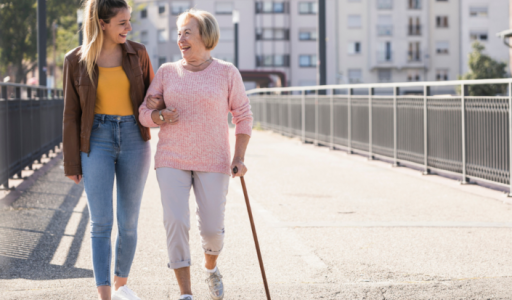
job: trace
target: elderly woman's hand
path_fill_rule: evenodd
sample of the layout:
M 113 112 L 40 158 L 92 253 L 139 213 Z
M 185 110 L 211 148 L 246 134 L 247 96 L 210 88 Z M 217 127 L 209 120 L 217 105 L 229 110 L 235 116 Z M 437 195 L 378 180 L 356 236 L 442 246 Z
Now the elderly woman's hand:
M 174 125 L 178 123 L 179 119 L 179 113 L 176 108 L 175 108 L 169 107 L 171 108 L 167 108 L 162 111 L 162 114 L 164 118 L 166 123 L 171 123 L 169 124 Z
M 248 170 L 243 161 L 241 158 L 234 157 L 230 168 L 231 170 L 231 172 L 232 178 L 244 176 L 247 172 Z M 236 167 L 237 172 L 235 174 L 234 170 Z
M 165 108 L 165 103 L 163 98 L 162 95 L 150 95 L 148 97 L 146 105 L 148 109 L 157 110 L 161 110 Z

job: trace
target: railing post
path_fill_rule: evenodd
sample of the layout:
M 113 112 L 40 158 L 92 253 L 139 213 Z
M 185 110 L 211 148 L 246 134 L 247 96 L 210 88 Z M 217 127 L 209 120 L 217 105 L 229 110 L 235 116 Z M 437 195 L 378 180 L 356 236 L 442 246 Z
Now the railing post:
M 270 128 L 270 127 L 267 123 L 267 107 L 266 94 L 264 94 L 263 96 L 262 94 L 263 110 L 263 114 L 262 114 L 264 122 L 262 122 L 268 131 Z
M 466 158 L 466 138 L 465 117 L 465 98 L 467 91 L 467 87 L 465 84 L 461 84 L 461 117 L 462 139 L 461 138 L 462 145 L 462 177 L 461 184 L 465 184 L 467 183 L 467 179 Z
M 334 150 L 334 89 L 331 89 L 330 102 L 330 149 L 333 150 Z
M 353 90 L 354 89 L 350 88 L 348 90 L 348 102 L 347 109 L 348 119 L 347 117 L 348 123 L 348 154 L 352 154 L 352 123 L 351 116 L 352 118 L 351 107 L 351 100 L 353 94 Z
M 18 154 L 21 154 L 19 158 L 23 158 L 23 154 L 25 153 L 23 150 L 23 126 L 24 124 L 22 116 L 22 105 L 21 94 L 21 90 L 20 86 L 15 88 L 15 93 L 16 101 L 18 101 L 19 105 L 18 104 L 19 111 L 18 118 L 19 134 L 20 132 L 19 139 L 19 145 Z M 18 178 L 22 179 L 22 171 L 20 170 L 18 174 Z
M 509 185 L 509 190 L 508 197 L 512 197 L 512 83 L 509 82 L 508 87 L 508 102 L 509 106 L 508 109 L 508 117 L 509 124 L 508 128 L 509 132 Z
M 373 159 L 373 142 L 372 144 L 373 138 L 373 129 L 372 124 L 373 124 L 372 120 L 373 118 L 373 106 L 372 102 L 374 93 L 374 88 L 369 88 L 369 102 L 368 106 L 369 126 L 369 136 L 368 143 L 369 155 L 368 159 L 371 160 Z
M 288 111 L 287 109 L 288 117 L 288 131 L 291 137 L 292 135 L 293 137 L 292 119 L 292 112 L 291 108 L 292 104 L 292 92 L 288 92 L 288 98 L 287 96 L 288 104 Z
M 8 103 L 7 86 L 2 86 L 1 89 L 1 95 L 4 100 L 5 106 L 5 129 L 4 136 L 8 141 L 9 133 L 9 107 Z M 3 143 L 4 149 L 4 163 L 6 175 L 6 181 L 7 182 L 3 183 L 5 189 L 9 189 L 9 179 L 8 181 L 9 173 L 9 143 Z
M 425 85 L 424 87 L 423 104 L 424 112 L 423 110 L 424 126 L 424 169 L 423 173 L 424 175 L 428 175 L 429 174 L 428 163 L 428 115 L 427 104 L 428 98 L 426 97 L 430 96 L 430 87 Z
M 314 145 L 318 145 L 318 139 L 319 123 L 318 125 L 319 117 L 318 118 L 319 111 L 319 101 L 318 94 L 319 96 L 319 91 L 318 88 L 315 92 L 315 132 Z
M 305 95 L 306 91 L 304 90 L 302 90 L 301 108 L 301 116 L 302 120 L 301 124 L 302 130 L 302 142 L 304 143 L 306 142 L 305 131 L 305 110 Z
M 399 88 L 395 86 L 394 88 L 393 86 L 393 130 L 394 140 L 393 161 L 393 165 L 394 167 L 398 166 L 397 149 L 398 128 L 397 119 L 397 115 L 398 111 L 397 106 L 397 97 L 399 94 Z

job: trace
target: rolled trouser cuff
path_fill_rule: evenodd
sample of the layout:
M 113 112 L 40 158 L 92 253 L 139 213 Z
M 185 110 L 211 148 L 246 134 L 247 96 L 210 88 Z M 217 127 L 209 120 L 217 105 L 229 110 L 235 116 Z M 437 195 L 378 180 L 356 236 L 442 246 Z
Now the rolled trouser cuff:
M 168 268 L 173 269 L 177 269 L 186 267 L 190 267 L 191 265 L 191 261 L 190 259 L 188 260 L 180 261 L 176 262 L 172 262 L 167 264 Z

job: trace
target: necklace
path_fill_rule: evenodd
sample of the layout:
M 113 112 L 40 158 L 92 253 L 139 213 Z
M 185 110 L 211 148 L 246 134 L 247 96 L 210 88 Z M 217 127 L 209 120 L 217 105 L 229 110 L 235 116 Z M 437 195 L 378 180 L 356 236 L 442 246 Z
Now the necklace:
M 204 64 L 212 60 L 212 57 L 210 57 L 210 58 L 201 63 L 197 65 L 191 64 L 192 63 L 188 63 L 186 64 L 194 67 L 199 67 Z M 185 60 L 183 58 L 182 63 L 182 65 L 186 65 L 184 64 Z

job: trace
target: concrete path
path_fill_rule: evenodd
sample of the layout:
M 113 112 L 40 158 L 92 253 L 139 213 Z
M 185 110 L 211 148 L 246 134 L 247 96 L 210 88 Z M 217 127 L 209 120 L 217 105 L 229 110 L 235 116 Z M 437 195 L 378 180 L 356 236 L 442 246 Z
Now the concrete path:
M 460 186 L 454 181 L 436 176 L 421 176 L 419 172 L 403 168 L 393 168 L 382 162 L 369 162 L 362 157 L 302 144 L 297 140 L 264 131 L 255 131 L 246 159 L 249 169 L 246 179 L 273 299 L 512 299 L 512 207 L 499 192 L 475 186 Z M 58 164 L 7 210 L 0 211 L 0 299 L 96 299 L 92 270 L 88 212 L 82 186 L 73 184 L 62 176 L 62 165 Z M 151 171 L 145 190 L 139 225 L 139 242 L 129 284 L 144 300 L 178 299 L 179 295 L 172 272 L 167 269 L 165 234 L 163 227 L 160 194 L 154 171 Z M 218 264 L 224 276 L 226 299 L 265 299 L 263 287 L 240 183 L 237 179 L 231 181 L 226 216 L 226 246 Z M 194 214 L 192 216 L 191 244 L 193 259 L 193 279 L 195 299 L 207 299 L 207 289 L 201 267 L 202 253 Z M 157 133 L 155 129 L 152 147 L 156 149 Z M 191 196 L 191 212 L 196 204 Z

